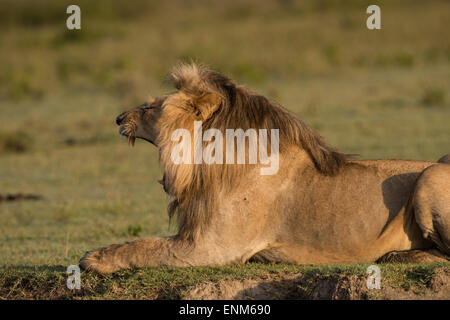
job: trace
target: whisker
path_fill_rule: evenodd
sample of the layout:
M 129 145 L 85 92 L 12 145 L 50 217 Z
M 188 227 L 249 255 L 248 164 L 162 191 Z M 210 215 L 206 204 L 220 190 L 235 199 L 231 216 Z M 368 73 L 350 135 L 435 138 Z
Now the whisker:
M 134 146 L 135 144 L 135 142 L 136 138 L 134 134 L 129 134 L 128 137 L 128 141 L 129 145 Z

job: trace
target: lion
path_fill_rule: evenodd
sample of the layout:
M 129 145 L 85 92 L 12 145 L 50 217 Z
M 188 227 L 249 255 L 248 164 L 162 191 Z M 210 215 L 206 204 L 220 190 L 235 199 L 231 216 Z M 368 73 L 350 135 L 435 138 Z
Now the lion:
M 119 132 L 133 144 L 136 138 L 145 140 L 158 148 L 163 177 L 159 181 L 170 198 L 168 213 L 171 218 L 176 217 L 178 232 L 173 236 L 143 239 L 123 244 L 115 244 L 86 253 L 80 261 L 81 268 L 102 273 L 109 273 L 122 269 L 156 266 L 195 266 L 241 264 L 248 261 L 283 262 L 299 264 L 324 264 L 382 262 L 447 261 L 450 254 L 450 168 L 448 156 L 440 162 L 397 160 L 358 160 L 341 152 L 325 143 L 324 139 L 284 107 L 204 66 L 191 63 L 176 66 L 170 76 L 177 91 L 154 99 L 117 117 Z M 171 158 L 171 151 L 177 142 L 171 139 L 174 130 L 181 128 L 193 133 L 195 121 L 203 121 L 203 129 L 214 128 L 224 133 L 229 128 L 279 129 L 279 170 L 274 175 L 260 175 L 262 163 L 228 164 L 198 164 L 174 163 Z

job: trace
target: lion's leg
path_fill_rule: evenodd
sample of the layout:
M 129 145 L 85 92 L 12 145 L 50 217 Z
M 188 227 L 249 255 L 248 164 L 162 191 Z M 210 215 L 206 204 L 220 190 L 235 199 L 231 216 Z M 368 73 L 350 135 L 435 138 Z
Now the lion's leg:
M 396 251 L 392 251 L 386 254 L 379 258 L 376 262 L 379 263 L 423 263 L 444 262 L 448 261 L 450 258 L 438 250 L 433 248 L 434 249 L 422 250 L 416 250 Z
M 180 240 L 175 237 L 167 237 L 165 238 L 153 238 L 141 240 L 123 244 L 114 244 L 107 247 L 87 252 L 80 261 L 80 267 L 86 270 L 90 270 L 102 273 L 110 273 L 122 269 L 130 269 L 155 266 L 172 266 L 177 267 L 211 265 L 222 265 L 238 263 L 243 263 L 249 259 L 254 253 L 260 249 L 257 243 L 249 243 L 243 246 L 241 242 L 236 246 L 230 243 L 228 247 L 216 239 L 202 240 L 198 241 L 194 244 L 186 241 Z
M 156 266 L 188 266 L 193 262 L 186 258 L 188 252 L 193 251 L 189 247 L 171 237 L 165 238 L 153 238 L 135 241 L 123 244 L 114 244 L 107 247 L 97 249 L 86 253 L 80 260 L 80 265 L 83 269 L 95 271 L 101 273 L 110 273 L 121 269 L 125 269 Z M 191 258 L 195 258 L 196 254 L 192 254 Z
M 413 201 L 414 212 L 416 221 L 422 231 L 424 238 L 430 240 L 445 254 L 450 255 L 450 166 L 446 164 L 436 164 L 424 170 L 417 182 L 416 188 L 414 192 Z

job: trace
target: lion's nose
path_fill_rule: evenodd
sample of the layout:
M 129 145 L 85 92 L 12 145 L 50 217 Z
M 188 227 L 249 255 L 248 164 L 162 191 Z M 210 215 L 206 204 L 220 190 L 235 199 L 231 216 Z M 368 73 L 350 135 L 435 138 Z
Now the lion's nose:
M 119 125 L 120 125 L 123 120 L 124 120 L 126 112 L 121 113 L 119 116 L 116 117 L 116 124 Z

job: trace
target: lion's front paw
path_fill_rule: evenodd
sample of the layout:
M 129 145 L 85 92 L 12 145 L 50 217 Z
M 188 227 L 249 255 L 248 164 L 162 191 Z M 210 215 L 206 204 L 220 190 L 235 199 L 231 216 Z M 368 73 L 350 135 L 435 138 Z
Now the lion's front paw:
M 88 271 L 92 271 L 100 273 L 111 273 L 118 270 L 124 268 L 115 261 L 114 249 L 117 249 L 116 245 L 112 245 L 112 246 L 91 251 L 85 253 L 85 255 L 80 259 L 79 264 L 81 269 Z
M 79 264 L 80 268 L 87 271 L 93 271 L 101 273 L 106 273 L 102 270 L 104 270 L 104 268 L 100 261 L 100 257 L 98 251 L 88 251 L 90 252 L 86 252 L 84 256 L 80 259 Z

